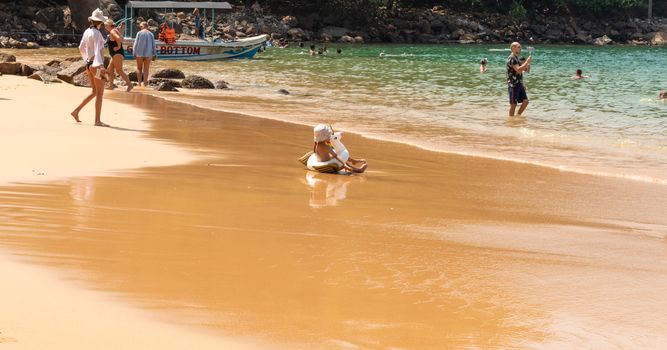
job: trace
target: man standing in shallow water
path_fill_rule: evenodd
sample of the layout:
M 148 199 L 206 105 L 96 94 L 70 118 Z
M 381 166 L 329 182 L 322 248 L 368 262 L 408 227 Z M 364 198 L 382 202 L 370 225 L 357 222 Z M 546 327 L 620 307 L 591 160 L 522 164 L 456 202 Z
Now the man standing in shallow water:
M 507 61 L 507 75 L 508 89 L 510 104 L 509 116 L 513 117 L 515 113 L 516 104 L 521 103 L 517 116 L 521 116 L 528 104 L 528 99 L 523 82 L 523 73 L 529 69 L 532 61 L 532 56 L 529 56 L 524 63 L 521 63 L 519 56 L 521 52 L 521 45 L 517 42 L 513 42 L 510 47 L 512 52 Z

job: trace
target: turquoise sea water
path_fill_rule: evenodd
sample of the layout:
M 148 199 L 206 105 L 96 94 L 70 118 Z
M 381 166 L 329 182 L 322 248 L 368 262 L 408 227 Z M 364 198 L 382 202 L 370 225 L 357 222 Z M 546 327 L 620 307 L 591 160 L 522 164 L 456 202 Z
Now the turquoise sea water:
M 253 60 L 222 62 L 158 62 L 157 67 L 171 66 L 214 79 L 224 79 L 231 84 L 232 90 L 178 95 L 178 99 L 217 109 L 238 111 L 307 124 L 332 123 L 336 127 L 374 137 L 413 144 L 427 149 L 483 156 L 537 164 L 573 171 L 631 178 L 643 181 L 667 183 L 667 102 L 658 100 L 659 90 L 667 90 L 667 48 L 641 47 L 537 46 L 531 71 L 524 78 L 531 103 L 525 113 L 525 120 L 509 120 L 505 64 L 509 51 L 505 45 L 371 45 L 349 46 L 329 45 L 328 55 L 311 57 L 305 48 L 270 49 Z M 480 75 L 478 62 L 483 56 L 489 59 L 489 71 Z M 590 79 L 576 81 L 570 78 L 579 67 Z M 276 93 L 282 87 L 292 93 L 287 96 Z M 334 53 L 337 47 L 342 47 L 342 55 Z

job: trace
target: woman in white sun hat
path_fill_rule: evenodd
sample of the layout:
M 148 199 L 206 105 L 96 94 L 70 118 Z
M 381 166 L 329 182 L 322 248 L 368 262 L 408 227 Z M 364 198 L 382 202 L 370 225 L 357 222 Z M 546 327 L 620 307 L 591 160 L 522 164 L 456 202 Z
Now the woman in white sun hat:
M 89 103 L 95 97 L 95 126 L 109 126 L 101 121 L 101 112 L 104 89 L 104 81 L 107 76 L 107 72 L 104 66 L 104 61 L 103 50 L 105 43 L 104 39 L 99 29 L 102 24 L 107 18 L 100 9 L 96 9 L 89 18 L 90 27 L 84 32 L 79 48 L 82 57 L 86 63 L 86 70 L 92 89 L 92 91 L 71 114 L 77 123 L 81 122 L 79 118 L 79 113 L 83 107 Z

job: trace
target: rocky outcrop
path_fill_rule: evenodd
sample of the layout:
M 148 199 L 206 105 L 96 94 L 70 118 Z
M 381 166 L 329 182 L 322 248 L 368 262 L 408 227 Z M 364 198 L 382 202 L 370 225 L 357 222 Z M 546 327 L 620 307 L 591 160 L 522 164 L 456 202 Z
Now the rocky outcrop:
M 157 91 L 177 92 L 180 91 L 176 88 L 181 86 L 180 85 L 179 83 L 178 87 L 175 81 L 166 80 L 158 85 L 156 88 Z
M 609 44 L 613 42 L 614 41 L 607 36 L 608 35 L 604 35 L 601 37 L 596 38 L 593 42 L 596 45 L 601 46 Z
M 169 68 L 165 68 L 167 69 L 162 69 L 156 72 L 152 75 L 152 78 L 157 78 L 176 79 L 183 79 L 185 78 L 185 74 L 181 71 L 177 69 Z
M 320 30 L 317 37 L 323 41 L 336 41 L 351 32 L 347 28 L 331 26 L 328 26 Z
M 80 60 L 70 64 L 67 68 L 62 70 L 57 73 L 57 77 L 62 80 L 70 84 L 74 83 L 74 77 L 83 73 L 85 74 L 86 66 L 86 61 Z
M 153 75 L 153 78 L 149 79 L 148 84 L 152 86 L 158 86 L 166 82 L 173 86 L 177 88 L 181 88 L 182 86 L 181 82 L 177 80 L 168 79 L 166 78 L 155 78 Z
M 350 24 L 330 16 L 323 17 L 316 13 L 261 15 L 249 10 L 238 10 L 216 14 L 214 25 L 206 28 L 207 36 L 227 40 L 268 33 L 272 39 L 287 39 L 291 41 L 309 41 L 314 40 L 349 43 L 372 42 L 407 43 L 508 43 L 512 41 L 519 41 L 531 44 L 554 43 L 595 44 L 595 39 L 606 36 L 614 43 L 626 43 L 646 45 L 664 45 L 667 28 L 667 18 L 655 18 L 651 21 L 628 17 L 611 19 L 578 18 L 562 13 L 537 13 L 522 21 L 516 21 L 504 14 L 480 12 L 457 12 L 448 6 L 436 6 L 432 8 L 401 8 L 382 16 L 374 16 L 366 27 L 354 27 Z M 77 46 L 80 38 L 78 34 L 88 27 L 87 18 L 95 8 L 101 8 L 107 16 L 117 20 L 125 15 L 118 5 L 127 1 L 101 0 L 36 0 L 0 1 L 0 48 L 37 48 L 41 46 Z M 164 14 L 161 10 L 148 10 L 141 13 L 144 18 L 136 17 L 136 21 L 147 20 L 155 34 L 164 18 L 174 18 L 173 26 L 179 39 L 195 39 L 194 18 L 190 10 Z
M 16 62 L 16 57 L 13 55 L 8 54 L 0 53 L 0 63 L 11 62 Z
M 21 74 L 22 70 L 22 64 L 18 62 L 3 62 L 5 63 L 0 63 L 0 73 L 4 74 L 8 74 L 12 75 Z
M 61 80 L 57 79 L 57 77 L 56 76 L 43 71 L 37 71 L 28 76 L 29 79 L 33 79 L 44 82 L 45 83 L 61 83 Z
M 220 80 L 215 83 L 215 88 L 218 89 L 227 89 L 229 88 L 229 84 L 225 81 L 224 80 Z
M 667 45 L 667 32 L 657 32 L 653 34 L 649 36 L 651 36 L 650 43 L 653 45 Z
M 0 47 L 5 48 L 29 49 L 35 49 L 39 48 L 39 44 L 35 42 L 24 39 L 23 38 L 19 39 L 4 36 L 0 36 Z
M 81 87 L 91 87 L 91 83 L 88 77 L 88 76 L 87 72 L 83 72 L 78 74 L 74 76 L 71 82 L 73 85 Z
M 25 76 L 29 76 L 33 74 L 36 70 L 37 71 L 41 70 L 41 66 L 29 64 L 21 64 L 21 75 Z
M 88 27 L 88 18 L 94 10 L 98 8 L 102 10 L 105 15 L 115 20 L 119 19 L 123 17 L 123 11 L 116 1 L 112 0 L 67 0 L 68 5 L 71 10 L 71 18 L 74 26 L 80 33 Z
M 213 83 L 209 80 L 200 76 L 192 75 L 182 80 L 181 85 L 186 88 L 197 89 L 214 89 L 215 87 Z

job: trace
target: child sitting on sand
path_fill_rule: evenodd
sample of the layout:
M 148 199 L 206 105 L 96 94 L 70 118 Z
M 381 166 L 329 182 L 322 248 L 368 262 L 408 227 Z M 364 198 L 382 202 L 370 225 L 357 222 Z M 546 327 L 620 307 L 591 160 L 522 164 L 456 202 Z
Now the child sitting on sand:
M 328 126 L 323 124 L 319 124 L 314 129 L 314 142 L 313 151 L 317 157 L 318 161 L 325 162 L 332 159 L 336 159 L 339 163 L 343 165 L 343 169 L 357 173 L 363 173 L 368 166 L 367 162 L 362 159 L 357 160 L 349 157 L 348 162 L 344 162 L 339 158 L 331 144 L 330 140 L 333 134 L 333 130 Z

